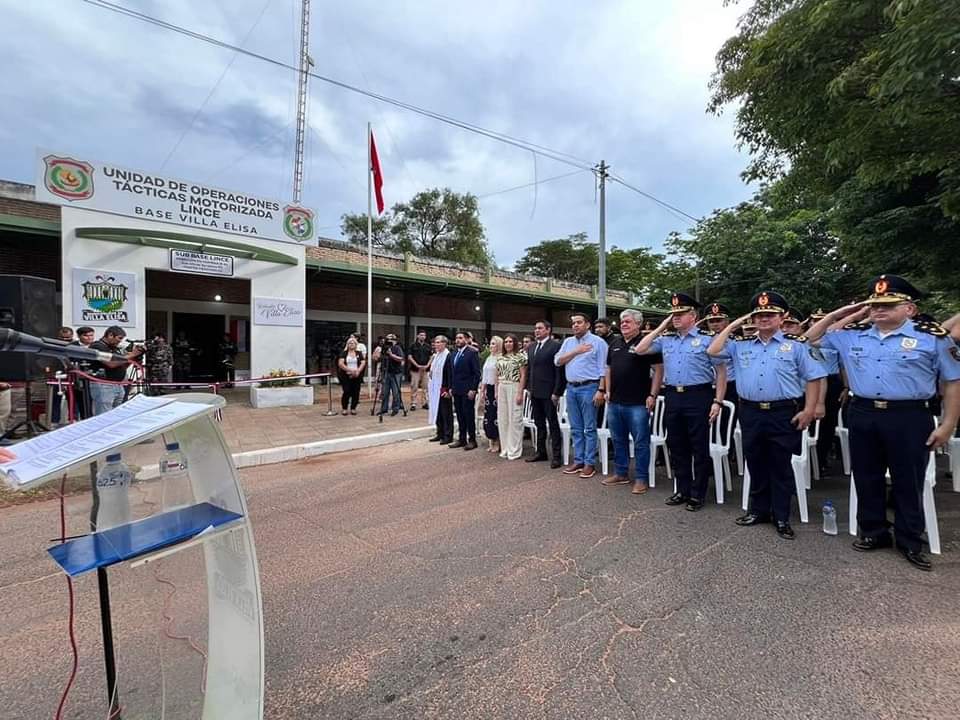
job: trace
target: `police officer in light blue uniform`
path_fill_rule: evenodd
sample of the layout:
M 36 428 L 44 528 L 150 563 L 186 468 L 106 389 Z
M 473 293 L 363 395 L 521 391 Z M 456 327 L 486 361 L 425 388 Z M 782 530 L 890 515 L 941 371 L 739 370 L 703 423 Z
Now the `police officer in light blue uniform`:
M 818 406 L 817 418 L 821 418 L 819 434 L 817 442 L 817 456 L 820 477 L 830 476 L 830 456 L 837 442 L 836 429 L 845 391 L 845 387 L 842 377 L 838 351 L 832 348 L 818 348 L 827 372 L 826 384 L 822 394 L 822 402 Z M 821 308 L 810 314 L 808 322 L 811 325 L 824 317 L 825 313 Z
M 726 369 L 723 361 L 711 359 L 706 352 L 714 333 L 697 329 L 699 303 L 686 293 L 673 293 L 670 314 L 659 326 L 644 337 L 631 351 L 639 354 L 662 353 L 664 368 L 665 413 L 664 418 L 667 435 L 667 445 L 678 490 L 665 501 L 669 505 L 685 504 L 688 511 L 695 512 L 702 508 L 712 467 L 709 455 L 709 428 L 720 412 L 726 384 Z M 671 325 L 674 331 L 666 334 Z
M 832 311 L 808 330 L 810 341 L 819 340 L 822 348 L 838 350 L 853 396 L 847 418 L 850 440 L 851 464 L 857 490 L 859 538 L 852 544 L 857 551 L 869 551 L 892 546 L 886 514 L 886 470 L 890 472 L 895 509 L 894 531 L 898 549 L 911 564 L 922 570 L 931 570 L 931 563 L 921 551 L 924 526 L 922 494 L 929 452 L 947 442 L 955 430 L 960 412 L 960 349 L 949 339 L 947 331 L 935 323 L 915 320 L 920 292 L 901 276 L 884 274 L 872 281 L 868 300 Z M 938 381 L 944 388 L 941 423 L 935 427 L 929 401 L 936 395 Z M 843 319 L 851 320 L 840 330 L 827 331 L 830 326 Z
M 737 374 L 740 400 L 740 419 L 745 457 L 751 477 L 751 500 L 748 512 L 735 521 L 746 527 L 773 521 L 779 537 L 792 540 L 796 536 L 789 523 L 794 484 L 791 456 L 800 453 L 804 430 L 814 419 L 822 379 L 827 375 L 825 368 L 803 336 L 783 332 L 781 327 L 789 306 L 781 294 L 771 291 L 763 291 L 753 296 L 750 304 L 751 312 L 732 323 L 713 339 L 708 351 L 711 356 L 730 362 Z M 733 332 L 750 318 L 758 328 L 758 336 L 751 338 L 732 338 Z

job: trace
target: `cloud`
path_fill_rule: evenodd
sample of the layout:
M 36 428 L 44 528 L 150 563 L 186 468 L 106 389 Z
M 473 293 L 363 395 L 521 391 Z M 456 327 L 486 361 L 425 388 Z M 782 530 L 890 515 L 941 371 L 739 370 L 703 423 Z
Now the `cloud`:
M 352 3 L 314 4 L 310 51 L 319 73 L 595 162 L 603 159 L 632 183 L 698 217 L 751 195 L 738 176 L 746 161 L 734 148 L 731 117 L 705 114 L 715 51 L 734 30 L 738 9 L 700 0 L 581 3 L 566 0 L 496 1 L 453 5 L 435 0 L 393 4 L 362 0 Z M 288 200 L 291 193 L 296 74 L 221 49 L 81 3 L 22 3 L 0 9 L 10 66 L 0 117 L 0 135 L 9 151 L 0 156 L 0 177 L 30 182 L 36 145 L 150 170 L 158 169 L 222 74 L 223 78 L 164 172 Z M 387 204 L 406 200 L 418 190 L 439 185 L 481 195 L 534 181 L 532 154 L 311 79 L 304 201 L 318 212 L 318 225 L 333 232 L 341 214 L 366 208 L 365 123 L 373 123 L 385 173 Z M 596 239 L 598 220 L 593 177 L 586 172 L 532 188 L 481 198 L 481 218 L 500 264 L 510 264 L 538 241 L 584 231 Z M 248 37 L 246 48 L 292 63 L 296 57 L 299 0 L 222 0 L 218 3 L 155 0 L 135 6 L 142 11 L 234 43 Z M 690 225 L 620 185 L 608 188 L 608 244 L 661 247 L 666 234 Z M 538 157 L 535 176 L 541 179 L 573 170 L 569 165 Z

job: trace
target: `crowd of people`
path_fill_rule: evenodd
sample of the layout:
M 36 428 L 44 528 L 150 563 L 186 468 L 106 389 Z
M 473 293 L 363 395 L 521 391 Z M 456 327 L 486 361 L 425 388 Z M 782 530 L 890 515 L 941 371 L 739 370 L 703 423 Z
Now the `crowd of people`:
M 735 319 L 722 303 L 700 304 L 686 293 L 674 292 L 666 318 L 655 327 L 633 308 L 621 312 L 619 327 L 604 317 L 591 324 L 589 315 L 577 311 L 570 316 L 572 334 L 559 343 L 548 320 L 537 321 L 531 336 L 493 336 L 484 359 L 468 331 L 455 334 L 453 348 L 445 334 L 434 337 L 431 358 L 419 355 L 417 370 L 427 374 L 429 411 L 437 433 L 429 441 L 468 451 L 478 448 L 475 403 L 481 403 L 487 449 L 510 461 L 523 456 L 523 404 L 528 401 L 535 428 L 533 452 L 526 462 L 550 462 L 551 468 L 562 468 L 560 410 L 564 410 L 574 450 L 562 473 L 587 480 L 597 475 L 598 429 L 605 419 L 613 447 L 613 474 L 601 480 L 603 486 L 630 485 L 633 495 L 648 492 L 650 420 L 658 399 L 662 395 L 666 442 L 677 489 L 665 502 L 693 513 L 703 508 L 713 469 L 709 454 L 709 429 L 726 411 L 725 399 L 736 407 L 731 423 L 739 423 L 751 485 L 749 510 L 735 520 L 740 526 L 772 525 L 779 538 L 794 540 L 790 517 L 795 488 L 791 457 L 800 453 L 805 431 L 816 420 L 821 420 L 819 457 L 825 475 L 838 415 L 843 404 L 858 500 L 856 551 L 866 552 L 894 546 L 912 566 L 928 571 L 932 565 L 922 550 L 924 523 L 922 492 L 929 453 L 954 437 L 960 415 L 960 314 L 941 324 L 920 312 L 921 293 L 902 277 L 884 274 L 872 282 L 864 300 L 825 314 L 821 309 L 805 318 L 778 292 L 764 289 L 752 296 L 747 314 Z M 887 518 L 887 473 L 894 511 L 893 538 Z M 630 476 L 631 445 L 635 472 Z

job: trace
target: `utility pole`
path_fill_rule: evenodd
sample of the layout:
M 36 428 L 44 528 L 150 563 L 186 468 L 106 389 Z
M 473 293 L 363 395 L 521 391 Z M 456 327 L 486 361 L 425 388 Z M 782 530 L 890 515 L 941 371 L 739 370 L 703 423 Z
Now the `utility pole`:
M 595 170 L 599 183 L 599 206 L 600 210 L 598 259 L 599 263 L 597 317 L 604 317 L 606 313 L 606 248 L 605 225 L 605 185 L 609 167 L 602 159 Z
M 300 204 L 302 196 L 305 139 L 308 102 L 308 90 L 309 70 L 314 64 L 309 55 L 310 0 L 302 0 L 298 89 L 298 101 L 295 152 L 293 187 L 293 200 L 294 204 Z

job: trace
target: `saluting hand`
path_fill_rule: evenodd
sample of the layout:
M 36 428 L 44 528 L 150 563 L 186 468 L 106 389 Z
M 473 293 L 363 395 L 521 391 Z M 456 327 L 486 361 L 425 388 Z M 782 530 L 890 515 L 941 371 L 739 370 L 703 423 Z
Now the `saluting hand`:
M 579 345 L 576 350 L 578 354 L 583 354 L 591 352 L 593 350 L 593 346 L 589 343 L 584 342 Z
M 730 323 L 731 330 L 740 327 L 752 318 L 752 313 L 747 313 Z
M 857 302 L 839 308 L 831 312 L 830 315 L 837 319 L 846 317 L 859 311 L 863 313 L 861 317 L 865 317 L 869 312 L 869 306 L 862 302 Z

